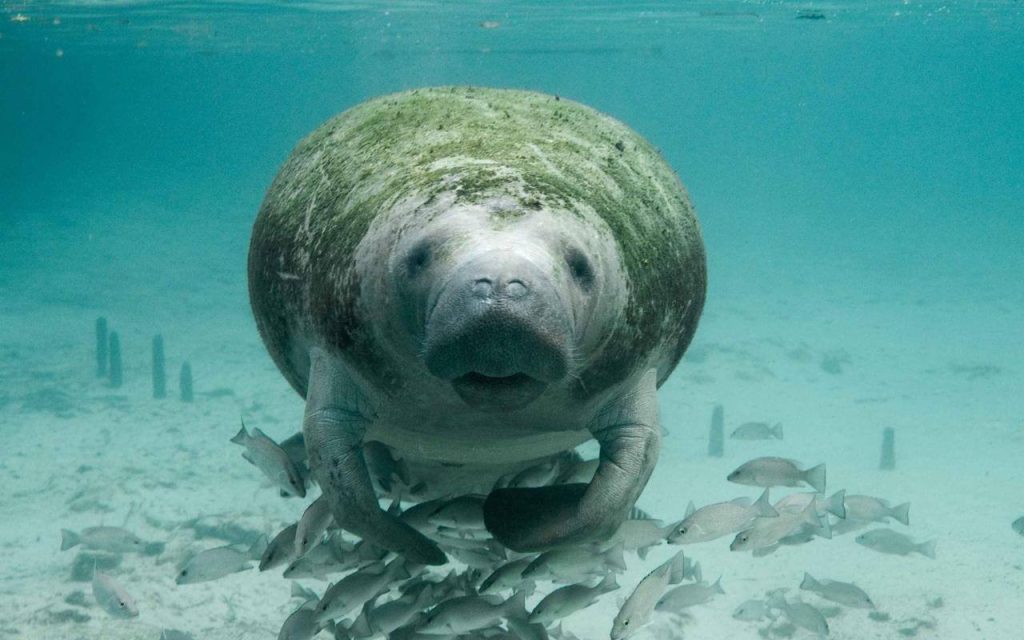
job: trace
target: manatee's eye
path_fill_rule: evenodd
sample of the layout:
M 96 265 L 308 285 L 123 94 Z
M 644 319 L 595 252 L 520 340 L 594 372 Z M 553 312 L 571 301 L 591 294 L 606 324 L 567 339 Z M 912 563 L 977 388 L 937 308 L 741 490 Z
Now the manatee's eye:
M 586 256 L 577 248 L 573 247 L 566 250 L 566 261 L 570 271 L 571 276 L 576 280 L 583 289 L 588 289 L 592 286 L 594 278 L 594 272 L 590 262 Z
M 414 277 L 421 273 L 431 263 L 431 253 L 429 244 L 424 241 L 414 246 L 406 258 L 406 267 L 410 277 Z

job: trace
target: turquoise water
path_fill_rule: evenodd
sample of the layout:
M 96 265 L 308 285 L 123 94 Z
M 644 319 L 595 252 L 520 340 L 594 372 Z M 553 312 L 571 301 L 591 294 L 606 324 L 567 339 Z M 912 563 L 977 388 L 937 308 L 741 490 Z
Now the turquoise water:
M 1024 376 L 1024 4 L 1011 2 L 349 3 L 5 2 L 0 9 L 0 479 L 0 549 L 0 638 L 154 638 L 170 627 L 204 638 L 272 637 L 292 608 L 286 579 L 252 572 L 189 589 L 174 585 L 174 562 L 214 542 L 180 523 L 205 515 L 270 535 L 301 513 L 301 505 L 275 497 L 230 442 L 240 415 L 279 440 L 299 429 L 303 406 L 265 354 L 248 307 L 245 260 L 251 226 L 267 186 L 295 143 L 327 118 L 370 97 L 422 86 L 464 84 L 533 89 L 577 100 L 626 122 L 658 147 L 686 185 L 701 221 L 709 262 L 708 302 L 694 345 L 660 395 L 666 438 L 661 463 L 639 505 L 668 522 L 682 517 L 689 499 L 699 504 L 757 494 L 723 480 L 728 471 L 758 454 L 829 463 L 830 486 L 915 504 L 910 536 L 938 540 L 936 559 L 877 555 L 843 536 L 758 557 L 728 552 L 728 539 L 691 548 L 711 581 L 721 573 L 727 593 L 681 620 L 657 620 L 636 637 L 752 637 L 769 624 L 734 620 L 735 606 L 779 586 L 795 597 L 803 571 L 864 586 L 890 617 L 879 621 L 851 608 L 830 619 L 831 638 L 893 637 L 1012 638 L 1024 624 L 1023 539 L 1009 525 L 1023 514 Z M 139 600 L 140 617 L 116 621 L 96 607 L 89 584 L 68 579 L 74 552 L 58 553 L 61 528 L 78 529 L 99 524 L 123 525 L 168 546 L 162 556 L 126 557 L 113 573 Z M 707 427 L 714 404 L 724 405 L 727 430 L 752 419 L 786 423 L 784 442 L 727 442 L 724 459 L 706 457 Z M 102 315 L 121 333 L 126 384 L 113 390 L 93 372 L 93 322 Z M 582 637 L 605 637 L 618 606 L 613 594 L 564 625 Z M 149 388 L 149 344 L 156 332 L 166 339 L 170 398 L 154 401 Z M 877 469 L 882 427 L 897 431 L 897 470 Z M 196 403 L 177 401 L 177 371 L 186 359 L 195 371 Z M 623 597 L 654 564 L 633 559 L 620 583 Z

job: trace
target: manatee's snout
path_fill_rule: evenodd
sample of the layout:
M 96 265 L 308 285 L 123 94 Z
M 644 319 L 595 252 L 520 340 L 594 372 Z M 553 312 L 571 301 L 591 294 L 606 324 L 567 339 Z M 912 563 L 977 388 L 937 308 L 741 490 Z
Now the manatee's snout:
M 479 409 L 499 411 L 521 408 L 536 399 L 548 385 L 564 378 L 569 370 L 572 328 L 569 314 L 557 291 L 555 283 L 530 260 L 511 251 L 496 251 L 485 254 L 458 268 L 441 289 L 427 319 L 424 359 L 430 374 L 451 382 L 454 389 L 465 402 Z

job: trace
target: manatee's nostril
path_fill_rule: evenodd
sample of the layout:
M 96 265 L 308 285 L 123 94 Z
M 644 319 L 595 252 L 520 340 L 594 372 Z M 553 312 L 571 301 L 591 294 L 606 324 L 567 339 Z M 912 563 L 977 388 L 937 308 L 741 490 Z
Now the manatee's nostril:
M 524 296 L 527 292 L 527 287 L 521 280 L 512 280 L 506 285 L 505 289 L 506 293 L 509 298 L 519 298 Z
M 480 298 L 486 298 L 490 296 L 493 289 L 491 281 L 485 278 L 475 280 L 472 290 L 473 295 Z

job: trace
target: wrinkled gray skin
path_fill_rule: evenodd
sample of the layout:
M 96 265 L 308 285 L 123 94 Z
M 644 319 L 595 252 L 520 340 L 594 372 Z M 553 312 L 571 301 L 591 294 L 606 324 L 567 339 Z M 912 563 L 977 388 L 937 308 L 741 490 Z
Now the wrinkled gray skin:
M 312 470 L 342 527 L 419 563 L 442 564 L 445 556 L 431 541 L 380 508 L 361 448 L 372 439 L 391 447 L 438 495 L 491 486 L 496 478 L 596 438 L 602 458 L 591 483 L 492 491 L 485 504 L 485 523 L 494 536 L 514 550 L 534 550 L 605 538 L 615 531 L 646 484 L 658 457 L 660 437 L 655 391 L 673 369 L 692 338 L 703 304 L 706 278 L 703 244 L 687 195 L 669 167 L 644 139 L 617 121 L 569 100 L 523 91 L 448 87 L 413 91 L 368 101 L 329 121 L 297 146 L 270 188 L 255 223 L 249 257 L 250 296 L 257 324 L 272 358 L 307 403 L 303 428 Z

